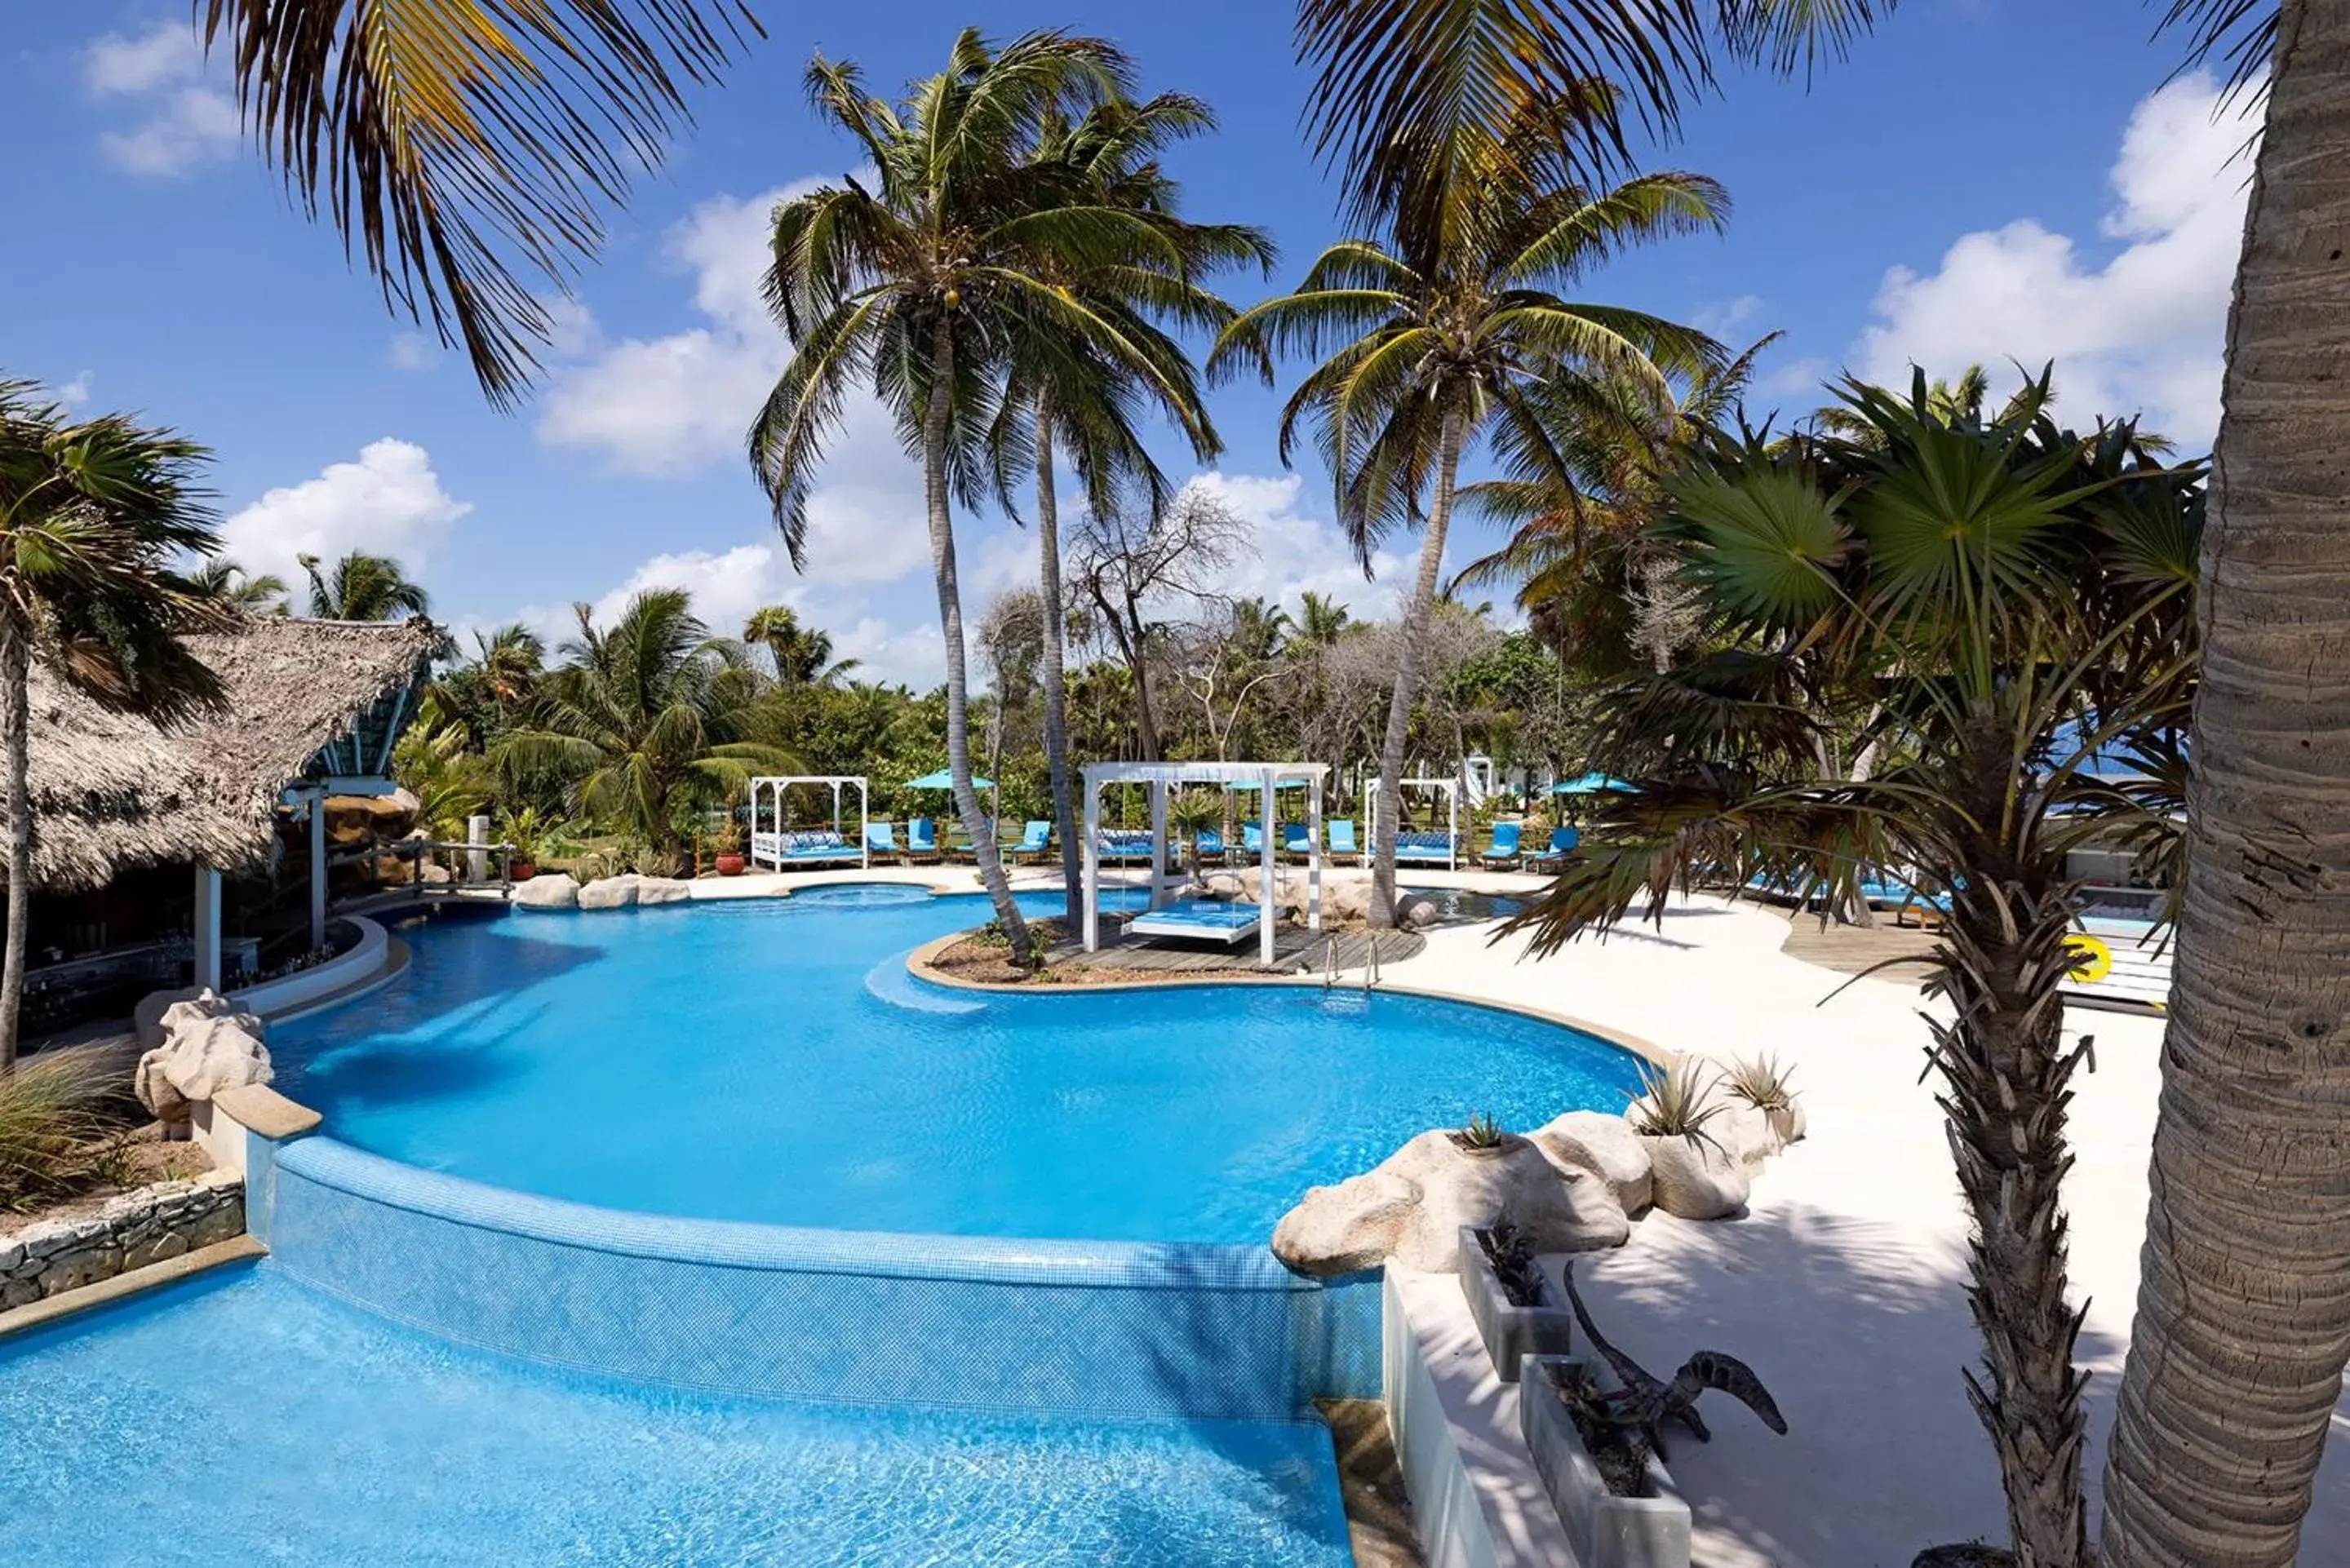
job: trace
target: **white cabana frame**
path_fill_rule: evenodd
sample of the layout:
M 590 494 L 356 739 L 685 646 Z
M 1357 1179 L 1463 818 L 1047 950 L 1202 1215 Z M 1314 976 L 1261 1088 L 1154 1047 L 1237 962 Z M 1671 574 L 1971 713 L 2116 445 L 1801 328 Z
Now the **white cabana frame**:
M 1399 789 L 1416 787 L 1440 789 L 1445 793 L 1448 805 L 1448 871 L 1458 871 L 1461 856 L 1460 813 L 1461 780 L 1456 776 L 1404 777 L 1399 781 Z M 1366 797 L 1366 808 L 1369 836 L 1365 847 L 1365 864 L 1368 865 L 1378 837 L 1378 802 L 1383 780 L 1374 777 L 1369 782 Z M 1405 829 L 1399 823 L 1399 834 Z
M 762 775 L 749 781 L 750 824 L 749 858 L 753 865 L 765 864 L 779 871 L 788 864 L 781 845 L 785 829 L 784 791 L 804 785 L 828 786 L 831 792 L 833 831 L 847 837 L 843 825 L 845 787 L 854 786 L 858 795 L 859 831 L 852 845 L 860 867 L 870 868 L 870 846 L 866 834 L 869 822 L 869 788 L 867 775 Z M 773 826 L 763 830 L 761 824 L 762 798 L 768 802 Z
M 1308 878 L 1308 926 L 1315 930 L 1322 929 L 1323 796 L 1329 768 L 1322 763 L 1241 762 L 1118 763 L 1089 763 L 1083 769 L 1083 937 L 1086 951 L 1098 950 L 1100 792 L 1109 784 L 1143 784 L 1149 787 L 1153 841 L 1149 882 L 1150 909 L 1164 908 L 1171 878 L 1167 870 L 1170 789 L 1180 784 L 1244 785 L 1263 790 L 1269 803 L 1284 784 L 1305 785 L 1309 837 Z M 1259 941 L 1261 961 L 1269 967 L 1275 960 L 1275 869 L 1279 837 L 1268 805 L 1260 839 L 1261 867 Z

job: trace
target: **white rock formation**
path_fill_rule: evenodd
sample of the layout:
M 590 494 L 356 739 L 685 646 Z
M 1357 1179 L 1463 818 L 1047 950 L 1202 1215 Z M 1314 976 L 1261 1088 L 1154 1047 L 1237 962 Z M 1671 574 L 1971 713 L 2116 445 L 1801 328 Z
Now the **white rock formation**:
M 1440 910 L 1435 900 L 1424 895 L 1407 893 L 1399 896 L 1396 909 L 1397 925 L 1404 929 L 1421 929 L 1434 924 L 1440 917 Z
M 569 874 L 542 874 L 513 886 L 511 903 L 517 908 L 537 909 L 568 909 L 579 907 L 580 886 Z
M 1588 1251 L 1619 1245 L 1629 1236 L 1629 1222 L 1601 1178 L 1579 1169 L 1560 1169 L 1533 1142 L 1518 1137 L 1490 1154 L 1465 1150 L 1446 1129 L 1422 1133 L 1370 1172 L 1327 1188 L 1314 1188 L 1276 1226 L 1272 1248 L 1284 1263 L 1300 1273 L 1324 1278 L 1370 1267 L 1391 1258 L 1416 1270 L 1446 1273 L 1457 1269 L 1459 1227 L 1489 1225 L 1504 1215 L 1526 1231 L 1539 1251 Z
M 1737 1155 L 1706 1138 L 1639 1135 L 1649 1154 L 1654 1207 L 1683 1220 L 1708 1220 L 1731 1217 L 1742 1210 L 1752 1190 L 1747 1170 Z
M 1647 1144 L 1622 1117 L 1597 1111 L 1582 1110 L 1566 1113 L 1527 1136 L 1553 1163 L 1563 1168 L 1589 1171 L 1604 1181 L 1627 1215 L 1638 1215 L 1651 1204 L 1651 1160 Z
M 134 1073 L 134 1091 L 150 1111 L 169 1127 L 189 1121 L 191 1102 L 209 1099 L 224 1089 L 271 1082 L 274 1074 L 261 1020 L 206 991 L 192 999 L 171 1004 L 160 1016 L 162 1044 L 141 1055 Z
M 1727 1149 L 1732 1151 L 1749 1172 L 1758 1171 L 1770 1157 L 1782 1151 L 1785 1142 L 1771 1114 L 1741 1099 L 1728 1097 L 1707 1129 Z
M 583 910 L 600 910 L 632 907 L 637 901 L 641 878 L 634 873 L 592 880 L 577 890 L 577 906 Z
M 691 897 L 691 885 L 683 880 L 661 877 L 641 877 L 637 879 L 636 903 L 640 906 L 660 905 L 689 901 Z

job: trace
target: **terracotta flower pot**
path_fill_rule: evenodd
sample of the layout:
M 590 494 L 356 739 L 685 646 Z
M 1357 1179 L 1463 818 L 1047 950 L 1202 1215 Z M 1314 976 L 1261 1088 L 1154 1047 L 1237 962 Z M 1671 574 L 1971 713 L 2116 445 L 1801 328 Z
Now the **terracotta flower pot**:
M 525 858 L 517 858 L 510 861 L 508 870 L 509 879 L 519 882 L 532 879 L 537 874 L 537 868 L 534 861 Z
M 743 874 L 746 864 L 744 857 L 739 853 L 721 852 L 714 857 L 714 864 L 717 874 L 722 877 L 735 877 Z

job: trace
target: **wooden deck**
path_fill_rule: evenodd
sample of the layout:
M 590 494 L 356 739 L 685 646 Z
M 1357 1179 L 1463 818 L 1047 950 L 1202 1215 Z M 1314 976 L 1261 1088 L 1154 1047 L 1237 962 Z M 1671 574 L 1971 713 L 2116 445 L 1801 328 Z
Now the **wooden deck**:
M 1417 931 L 1320 932 L 1285 925 L 1276 929 L 1274 962 L 1269 967 L 1259 963 L 1260 941 L 1257 935 L 1227 946 L 1178 939 L 1128 936 L 1123 917 L 1104 916 L 1100 921 L 1101 949 L 1089 954 L 1074 940 L 1055 945 L 1046 960 L 1054 967 L 1089 967 L 1173 974 L 1247 970 L 1274 973 L 1319 972 L 1329 967 L 1334 945 L 1337 969 L 1358 969 L 1369 962 L 1373 935 L 1378 937 L 1378 958 L 1383 965 L 1416 956 L 1425 949 L 1426 939 Z
M 1793 916 L 1783 950 L 1792 957 L 1846 975 L 1858 975 L 1875 967 L 1873 978 L 1913 984 L 1922 981 L 1930 971 L 1923 960 L 1936 942 L 1932 932 L 1897 925 L 1887 915 L 1873 927 L 1863 928 L 1830 923 L 1824 928 L 1814 915 Z

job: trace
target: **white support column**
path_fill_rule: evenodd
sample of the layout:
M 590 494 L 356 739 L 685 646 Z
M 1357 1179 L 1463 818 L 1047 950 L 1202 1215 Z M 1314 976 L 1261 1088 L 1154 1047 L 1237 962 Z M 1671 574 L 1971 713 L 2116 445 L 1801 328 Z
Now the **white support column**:
M 1155 910 L 1165 903 L 1165 866 L 1169 821 L 1169 784 L 1162 780 L 1153 780 L 1150 784 L 1150 801 L 1152 833 L 1149 906 Z
M 308 835 L 309 865 L 309 948 L 315 952 L 326 945 L 328 888 L 327 840 L 323 790 L 309 802 Z
M 1319 932 L 1323 928 L 1322 905 L 1323 858 L 1325 832 L 1321 780 L 1309 777 L 1305 785 L 1309 842 L 1309 877 L 1308 924 L 1310 929 Z
M 468 881 L 477 884 L 487 882 L 489 876 L 488 846 L 491 820 L 487 815 L 476 814 L 469 816 L 467 826 L 467 843 L 477 847 L 469 847 L 466 861 Z
M 1099 872 L 1097 838 L 1099 817 L 1099 795 L 1097 784 L 1089 776 L 1084 780 L 1085 799 L 1083 811 L 1082 892 L 1083 946 L 1086 951 L 1097 951 L 1099 947 L 1098 913 Z
M 836 780 L 831 783 L 833 804 L 832 824 L 834 832 L 837 836 L 842 832 L 842 794 L 840 782 Z
M 1262 800 L 1260 846 L 1260 909 L 1261 962 L 1270 968 L 1276 957 L 1275 903 L 1277 835 L 1274 806 L 1275 795 L 1274 772 L 1268 768 L 1261 774 Z
M 1449 805 L 1448 871 L 1457 871 L 1459 859 L 1459 783 L 1453 780 L 1447 787 Z
M 219 992 L 223 984 L 222 918 L 222 894 L 220 872 L 199 862 L 194 867 L 194 907 L 192 926 L 194 967 L 193 982 L 198 988 Z
M 859 837 L 861 866 L 869 870 L 871 851 L 869 835 L 870 819 L 869 813 L 869 786 L 867 779 L 860 777 L 855 781 L 860 795 L 860 829 Z

